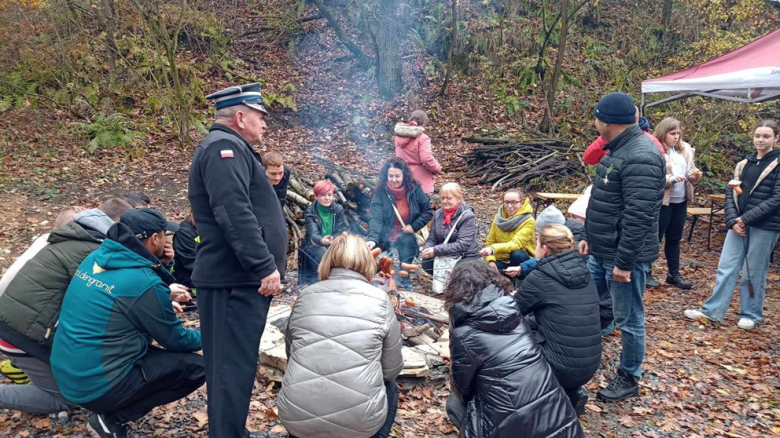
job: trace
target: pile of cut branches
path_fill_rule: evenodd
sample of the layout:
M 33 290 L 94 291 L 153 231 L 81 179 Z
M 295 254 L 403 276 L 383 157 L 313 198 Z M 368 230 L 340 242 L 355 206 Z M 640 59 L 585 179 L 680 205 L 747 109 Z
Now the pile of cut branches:
M 558 140 L 542 140 L 536 141 L 507 142 L 502 144 L 485 144 L 476 147 L 468 154 L 460 156 L 467 160 L 464 178 L 476 178 L 480 184 L 492 184 L 491 192 L 503 187 L 522 187 L 527 188 L 536 178 L 551 178 L 577 174 L 586 175 L 586 170 L 578 150 L 574 149 L 571 143 Z

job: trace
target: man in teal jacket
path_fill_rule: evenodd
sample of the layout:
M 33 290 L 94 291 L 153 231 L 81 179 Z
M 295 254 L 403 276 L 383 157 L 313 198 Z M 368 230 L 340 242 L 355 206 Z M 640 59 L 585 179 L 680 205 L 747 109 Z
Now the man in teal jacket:
M 81 263 L 65 295 L 51 355 L 52 372 L 66 400 L 79 404 L 93 412 L 88 419 L 88 425 L 98 437 L 120 438 L 125 436 L 125 423 L 140 419 L 155 407 L 170 403 L 186 396 L 205 383 L 205 370 L 202 357 L 192 352 L 202 349 L 200 331 L 185 329 L 175 314 L 168 285 L 174 281 L 172 275 L 163 268 L 158 258 L 164 254 L 166 231 L 177 231 L 178 225 L 168 222 L 157 210 L 142 208 L 129 211 L 122 216 L 119 223 L 111 227 L 102 245 Z M 150 346 L 151 338 L 165 349 Z

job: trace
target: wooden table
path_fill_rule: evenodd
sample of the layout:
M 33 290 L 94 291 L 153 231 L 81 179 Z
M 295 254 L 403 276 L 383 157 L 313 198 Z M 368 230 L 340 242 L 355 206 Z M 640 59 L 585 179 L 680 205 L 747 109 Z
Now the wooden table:
M 580 198 L 583 194 L 549 193 L 536 193 L 534 197 L 535 201 L 535 205 L 534 216 L 537 216 L 538 209 L 541 203 L 545 203 L 545 208 L 557 200 L 575 201 Z
M 725 207 L 726 195 L 721 193 L 722 194 L 709 194 L 708 198 L 710 205 L 711 211 L 710 218 L 710 222 L 708 228 L 708 242 L 707 249 L 711 251 L 711 236 L 713 220 L 714 215 L 725 215 Z

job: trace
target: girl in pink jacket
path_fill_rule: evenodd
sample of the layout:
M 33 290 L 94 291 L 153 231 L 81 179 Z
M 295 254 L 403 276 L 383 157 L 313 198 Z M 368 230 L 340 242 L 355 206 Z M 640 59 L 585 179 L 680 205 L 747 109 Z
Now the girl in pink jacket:
M 403 159 L 408 165 L 413 175 L 425 193 L 429 195 L 433 193 L 435 180 L 434 175 L 441 173 L 441 166 L 432 154 L 431 140 L 423 131 L 428 122 L 427 114 L 421 110 L 414 110 L 408 123 L 399 122 L 395 127 L 395 147 L 396 157 Z

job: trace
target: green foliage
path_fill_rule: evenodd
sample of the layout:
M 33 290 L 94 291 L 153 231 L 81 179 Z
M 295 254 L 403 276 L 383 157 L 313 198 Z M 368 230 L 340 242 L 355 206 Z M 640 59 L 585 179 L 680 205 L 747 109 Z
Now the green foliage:
M 92 123 L 85 123 L 77 122 L 73 124 L 77 127 L 77 132 L 91 141 L 83 147 L 90 153 L 94 153 L 99 149 L 112 149 L 117 147 L 121 147 L 134 152 L 138 146 L 141 138 L 140 132 L 131 130 L 130 125 L 121 114 L 117 113 L 106 115 L 100 112 Z

